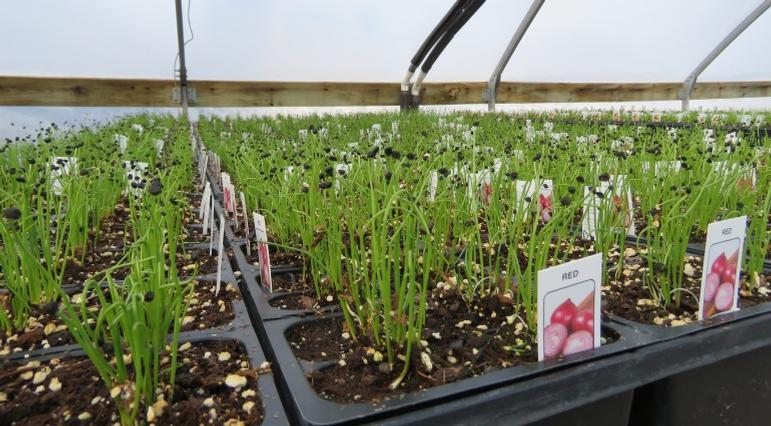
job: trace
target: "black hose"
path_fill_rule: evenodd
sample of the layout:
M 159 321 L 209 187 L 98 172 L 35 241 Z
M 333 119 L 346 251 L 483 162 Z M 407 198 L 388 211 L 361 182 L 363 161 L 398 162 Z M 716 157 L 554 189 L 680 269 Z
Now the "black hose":
M 487 0 L 472 0 L 470 5 L 462 10 L 449 25 L 446 31 L 432 49 L 421 68 L 422 73 L 426 73 L 430 70 L 434 63 L 456 34 L 486 1 Z
M 436 42 L 446 31 L 449 23 L 463 8 L 470 0 L 456 0 L 454 4 L 442 18 L 422 44 L 411 60 L 409 70 L 410 72 L 414 72 L 423 60 L 430 49 Z

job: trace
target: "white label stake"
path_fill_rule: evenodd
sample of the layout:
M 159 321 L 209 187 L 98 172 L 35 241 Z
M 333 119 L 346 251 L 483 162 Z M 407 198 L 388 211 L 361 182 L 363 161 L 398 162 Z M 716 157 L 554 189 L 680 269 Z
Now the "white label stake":
M 215 215 L 214 206 L 214 202 L 213 197 L 212 195 L 210 202 L 210 208 L 209 206 L 210 212 L 210 247 L 209 254 L 211 257 L 213 248 L 214 228 L 215 221 L 214 217 Z
M 738 306 L 738 293 L 740 281 L 740 273 L 746 230 L 747 216 L 734 218 L 712 223 L 708 225 L 706 245 L 706 253 L 704 257 L 699 304 L 699 320 L 737 310 Z
M 601 290 L 603 263 L 603 255 L 599 253 L 594 255 L 556 266 L 538 271 L 537 293 L 538 297 L 538 361 L 553 359 L 600 347 L 601 319 Z
M 215 296 L 219 294 L 220 289 L 222 274 L 222 265 L 224 250 L 224 228 L 225 230 L 224 221 L 224 217 L 221 213 L 220 218 L 220 225 L 218 247 L 218 260 L 216 282 L 215 292 Z
M 267 231 L 265 217 L 253 211 L 253 218 L 255 225 L 255 239 L 258 245 L 258 252 L 260 271 L 260 278 L 263 289 L 269 294 L 272 294 L 272 284 L 271 269 L 269 255 L 269 250 L 267 242 Z
M 248 239 L 249 235 L 248 214 L 245 200 L 245 196 L 243 192 L 239 192 L 242 209 L 243 213 L 244 225 L 244 230 L 246 237 L 246 246 L 247 256 L 250 256 L 250 243 Z

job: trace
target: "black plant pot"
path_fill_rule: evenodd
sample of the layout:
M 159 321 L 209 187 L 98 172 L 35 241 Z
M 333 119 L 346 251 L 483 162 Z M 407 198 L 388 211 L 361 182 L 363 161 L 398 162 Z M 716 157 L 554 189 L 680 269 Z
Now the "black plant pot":
M 661 359 L 674 373 L 639 388 L 635 392 L 630 425 L 672 425 L 687 424 L 710 425 L 753 425 L 767 424 L 771 413 L 771 316 L 767 314 L 732 323 L 669 342 L 662 348 Z
M 409 393 L 377 403 L 359 403 L 345 404 L 323 399 L 312 388 L 305 374 L 325 366 L 321 363 L 316 364 L 296 359 L 284 334 L 302 322 L 329 320 L 330 314 L 324 317 L 277 319 L 263 322 L 265 349 L 274 361 L 274 370 L 279 378 L 280 389 L 286 398 L 286 405 L 293 413 L 298 424 L 326 425 L 392 421 L 398 424 L 436 420 L 448 404 L 465 404 L 464 399 L 470 395 L 484 394 L 489 396 L 483 401 L 494 400 L 505 395 L 504 401 L 497 402 L 499 408 L 516 406 L 517 417 L 527 413 L 524 417 L 535 421 L 537 416 L 552 417 L 577 408 L 592 418 L 592 424 L 626 424 L 633 388 L 606 393 L 602 387 L 585 387 L 581 398 L 568 397 L 565 391 L 558 392 L 550 373 L 561 372 L 570 376 L 569 385 L 581 387 L 586 375 L 601 376 L 602 363 L 617 359 L 615 355 L 644 343 L 645 337 L 621 324 L 603 325 L 603 329 L 615 331 L 620 337 L 616 342 L 558 361 L 525 364 L 495 371 L 428 389 Z M 502 410 L 479 410 L 482 424 L 504 413 Z M 551 400 L 553 397 L 564 402 L 556 406 L 547 404 L 539 412 L 533 404 L 534 399 Z M 503 394 L 498 388 L 514 383 L 518 392 Z M 605 398 L 609 399 L 592 408 L 583 406 Z M 506 418 L 506 424 L 525 423 L 512 417 Z M 458 422 L 448 418 L 449 424 Z

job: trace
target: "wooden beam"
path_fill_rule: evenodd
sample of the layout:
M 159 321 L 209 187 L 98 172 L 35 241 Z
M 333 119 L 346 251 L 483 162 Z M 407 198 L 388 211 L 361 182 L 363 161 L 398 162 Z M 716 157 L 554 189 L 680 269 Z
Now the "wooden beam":
M 192 107 L 235 107 L 358 106 L 399 105 L 399 83 L 303 82 L 256 82 L 191 80 L 189 85 L 197 90 L 197 100 Z M 28 77 L 0 77 L 0 106 L 78 106 L 101 107 L 176 107 L 171 98 L 171 92 L 175 83 L 171 80 Z M 610 102 L 675 100 L 682 83 L 574 83 L 502 82 L 499 87 L 497 103 L 588 102 Z M 486 87 L 485 82 L 453 82 L 449 83 L 426 83 L 422 95 L 422 105 L 476 104 L 483 103 L 482 92 Z M 749 82 L 701 82 L 696 84 L 691 99 L 771 97 L 771 81 Z

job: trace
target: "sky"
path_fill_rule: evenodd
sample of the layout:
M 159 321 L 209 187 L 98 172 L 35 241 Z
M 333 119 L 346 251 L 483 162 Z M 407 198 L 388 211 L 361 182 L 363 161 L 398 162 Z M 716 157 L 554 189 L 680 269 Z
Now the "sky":
M 190 0 L 189 15 L 194 37 L 187 46 L 188 75 L 192 79 L 312 81 L 400 81 L 415 50 L 453 2 L 449 0 Z M 757 0 L 658 0 L 636 1 L 614 0 L 550 0 L 545 3 L 502 76 L 503 81 L 640 82 L 682 81 L 709 51 L 761 1 Z M 172 78 L 176 48 L 175 10 L 172 0 L 40 0 L 7 2 L 0 17 L 0 75 Z M 426 81 L 486 81 L 531 1 L 527 0 L 489 0 L 458 34 L 434 66 Z M 700 76 L 700 81 L 771 80 L 771 11 L 760 17 Z M 98 119 L 137 110 L 61 108 L 0 108 L 0 137 L 20 132 L 20 126 L 87 116 Z M 747 100 L 693 102 L 692 107 L 749 108 L 771 109 L 771 98 Z M 647 103 L 656 108 L 678 108 L 678 102 Z M 271 109 L 227 110 L 227 112 L 276 113 Z M 309 108 L 277 111 L 317 111 Z M 183 0 L 183 8 L 187 12 L 188 0 Z

